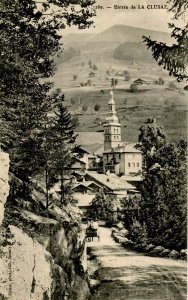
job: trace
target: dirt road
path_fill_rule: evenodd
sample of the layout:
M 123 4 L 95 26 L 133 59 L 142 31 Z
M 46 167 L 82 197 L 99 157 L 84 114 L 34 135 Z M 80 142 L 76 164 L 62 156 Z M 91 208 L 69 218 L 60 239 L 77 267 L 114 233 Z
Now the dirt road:
M 101 266 L 97 272 L 96 277 L 101 283 L 96 287 L 94 295 L 91 296 L 91 300 L 142 300 L 146 299 L 153 300 L 186 300 L 186 262 L 168 259 L 148 257 L 136 252 L 127 250 L 112 240 L 111 235 L 111 230 L 101 226 L 100 231 L 101 239 L 99 243 L 96 238 L 96 240 L 87 244 L 91 249 L 92 252 Z

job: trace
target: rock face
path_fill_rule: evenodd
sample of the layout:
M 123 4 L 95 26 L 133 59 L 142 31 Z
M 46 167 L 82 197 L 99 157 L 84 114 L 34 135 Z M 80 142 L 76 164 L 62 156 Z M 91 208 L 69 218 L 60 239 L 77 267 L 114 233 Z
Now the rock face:
M 0 265 L 3 266 L 3 271 L 0 276 L 0 295 L 7 299 L 23 300 L 30 299 L 43 300 L 45 295 L 47 299 L 51 299 L 52 271 L 52 263 L 53 263 L 51 255 L 36 241 L 31 238 L 20 229 L 14 226 L 10 226 L 10 230 L 12 237 L 12 244 L 8 243 L 9 244 L 3 247 L 3 254 L 0 260 Z
M 4 207 L 9 191 L 8 177 L 9 163 L 9 158 L 7 154 L 0 152 L 0 220 L 1 224 L 0 245 L 0 300 L 61 300 L 65 299 L 74 300 L 83 300 L 88 299 L 90 292 L 88 285 L 86 276 L 87 268 L 87 260 L 85 238 L 85 234 L 80 224 L 80 212 L 76 206 L 68 205 L 62 209 L 54 204 L 47 211 L 44 205 L 45 196 L 43 192 L 40 193 L 35 191 L 35 197 L 25 201 L 17 201 L 16 204 L 7 202 L 4 215 Z
M 6 153 L 0 151 L 0 226 L 1 226 L 4 216 L 4 206 L 6 202 L 8 194 L 9 194 L 8 174 L 9 168 L 9 155 Z

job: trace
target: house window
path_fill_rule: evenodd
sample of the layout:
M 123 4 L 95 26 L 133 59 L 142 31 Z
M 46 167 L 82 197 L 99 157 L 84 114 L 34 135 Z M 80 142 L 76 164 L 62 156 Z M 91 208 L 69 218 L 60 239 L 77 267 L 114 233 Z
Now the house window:
M 119 153 L 119 159 L 121 159 L 121 153 Z
M 133 163 L 133 167 L 135 167 L 135 163 Z
M 132 164 L 128 163 L 128 167 L 131 167 L 131 165 Z
M 119 136 L 117 136 L 117 140 L 119 140 Z
M 139 163 L 137 163 L 137 167 L 139 167 Z
M 115 134 L 116 130 L 114 127 L 114 132 Z

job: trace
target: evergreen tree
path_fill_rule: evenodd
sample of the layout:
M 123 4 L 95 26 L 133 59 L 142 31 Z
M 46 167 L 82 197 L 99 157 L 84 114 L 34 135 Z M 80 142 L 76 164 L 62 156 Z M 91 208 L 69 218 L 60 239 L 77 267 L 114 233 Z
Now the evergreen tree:
M 44 124 L 47 124 L 48 114 L 53 110 L 54 98 L 50 94 L 52 83 L 46 80 L 54 74 L 54 58 L 57 52 L 61 50 L 61 37 L 59 30 L 64 29 L 66 25 L 70 26 L 75 25 L 82 29 L 92 25 L 90 18 L 93 14 L 91 9 L 94 1 L 90 0 L 77 0 L 63 1 L 49 0 L 40 4 L 33 0 L 1 0 L 0 5 L 0 13 L 1 21 L 0 28 L 2 33 L 0 39 L 1 50 L 0 65 L 1 72 L 0 83 L 1 88 L 0 95 L 1 127 L 5 128 L 1 132 L 0 142 L 3 148 L 10 153 L 11 163 L 11 170 L 22 180 L 29 183 L 29 177 L 35 175 L 46 164 L 42 158 L 43 148 L 43 140 L 40 133 L 44 130 Z
M 147 47 L 151 49 L 152 55 L 156 61 L 166 69 L 168 70 L 170 75 L 172 75 L 177 78 L 178 81 L 182 81 L 184 79 L 188 79 L 186 67 L 188 62 L 188 24 L 185 24 L 185 27 L 181 28 L 172 23 L 173 24 L 168 24 L 172 31 L 171 36 L 176 42 L 171 46 L 169 46 L 165 43 L 154 41 L 149 37 L 143 37 Z M 187 0 L 169 0 L 168 2 L 171 6 L 169 9 L 169 11 L 174 13 L 174 19 L 178 20 L 177 19 L 183 15 L 186 11 L 188 7 Z
M 165 140 L 165 135 L 161 128 L 155 123 L 150 124 L 150 123 L 140 128 L 141 132 L 139 137 L 139 141 L 142 142 L 141 149 L 142 149 L 145 161 L 145 176 L 141 188 L 142 198 L 140 202 L 140 220 L 143 225 L 145 221 L 148 232 L 148 237 L 152 242 L 169 248 L 180 249 L 186 247 L 186 176 L 187 172 L 186 167 L 187 146 L 185 141 L 181 141 L 177 144 L 167 143 Z

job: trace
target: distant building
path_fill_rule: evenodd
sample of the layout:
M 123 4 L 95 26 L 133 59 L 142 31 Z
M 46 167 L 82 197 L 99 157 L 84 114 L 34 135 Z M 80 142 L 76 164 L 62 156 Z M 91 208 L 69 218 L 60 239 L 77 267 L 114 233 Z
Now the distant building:
M 135 148 L 135 144 L 128 143 L 122 142 L 121 133 L 121 125 L 118 119 L 115 107 L 115 103 L 112 90 L 111 92 L 108 104 L 108 114 L 106 118 L 106 122 L 104 125 L 104 147 L 103 158 L 104 172 L 109 171 L 116 174 L 121 175 L 133 175 L 142 173 L 142 152 Z
M 148 83 L 144 80 L 142 79 L 138 79 L 134 81 L 134 84 L 139 85 L 147 84 Z

